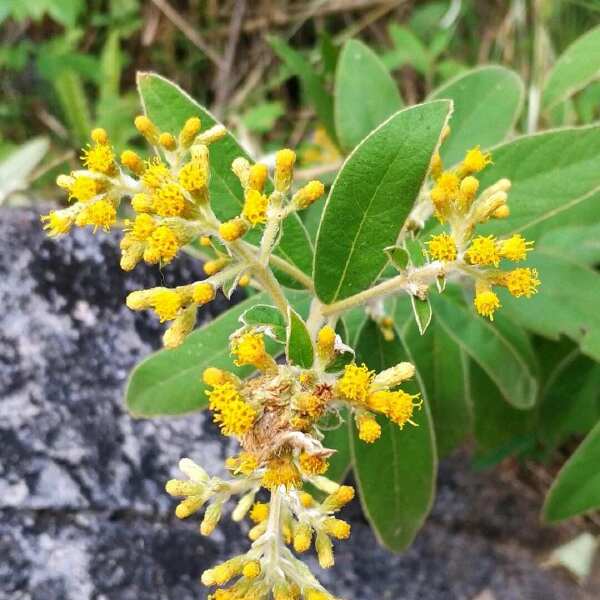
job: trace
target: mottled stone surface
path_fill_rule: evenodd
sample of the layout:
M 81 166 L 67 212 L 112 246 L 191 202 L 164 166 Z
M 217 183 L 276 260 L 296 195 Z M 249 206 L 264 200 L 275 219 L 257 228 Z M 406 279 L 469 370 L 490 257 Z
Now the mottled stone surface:
M 219 470 L 228 446 L 204 415 L 172 420 L 134 421 L 122 410 L 123 385 L 132 366 L 159 345 L 160 327 L 150 316 L 130 313 L 123 305 L 126 292 L 141 287 L 194 280 L 199 268 L 186 258 L 162 272 L 142 268 L 129 275 L 119 272 L 116 236 L 78 231 L 59 242 L 44 238 L 34 211 L 4 209 L 0 210 L 0 581 L 0 600 L 121 600 L 198 599 L 206 596 L 197 581 L 204 568 L 246 546 L 237 526 L 226 520 L 209 540 L 196 533 L 197 522 L 178 523 L 172 516 L 172 501 L 161 491 L 181 455 L 190 455 L 212 470 Z M 538 558 L 558 539 L 557 534 L 537 528 L 537 504 L 519 495 L 516 487 L 499 480 L 496 473 L 472 473 L 463 454 L 441 465 L 438 499 L 431 518 L 409 553 L 396 557 L 378 547 L 356 504 L 348 510 L 354 528 L 351 541 L 338 546 L 336 567 L 322 577 L 334 592 L 348 599 L 460 600 L 474 598 L 487 589 L 496 600 L 575 600 L 588 597 L 560 575 L 539 569 Z M 224 306 L 217 302 L 208 310 L 217 311 Z

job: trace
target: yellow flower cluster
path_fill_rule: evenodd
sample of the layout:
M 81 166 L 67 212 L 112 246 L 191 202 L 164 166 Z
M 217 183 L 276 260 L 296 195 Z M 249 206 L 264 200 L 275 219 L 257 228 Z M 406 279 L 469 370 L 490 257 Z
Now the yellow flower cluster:
M 240 496 L 232 516 L 237 522 L 248 516 L 253 524 L 249 532 L 252 545 L 248 551 L 204 572 L 201 579 L 206 586 L 218 588 L 208 597 L 215 599 L 268 598 L 319 599 L 334 600 L 296 556 L 314 547 L 321 567 L 328 568 L 334 564 L 333 542 L 350 537 L 350 525 L 335 514 L 354 498 L 354 488 L 336 483 L 325 476 L 332 450 L 323 447 L 319 421 L 328 414 L 337 414 L 344 405 L 354 415 L 361 440 L 374 443 L 381 431 L 374 414 L 384 415 L 401 428 L 407 423 L 415 425 L 414 412 L 422 403 L 417 396 L 399 389 L 398 385 L 414 376 L 414 365 L 404 362 L 378 373 L 352 361 L 332 374 L 325 368 L 349 350 L 341 342 L 332 327 L 326 326 L 319 330 L 313 342 L 317 360 L 310 370 L 276 362 L 268 353 L 267 334 L 264 330 L 245 326 L 231 336 L 231 351 L 236 367 L 255 367 L 257 375 L 243 380 L 234 373 L 211 366 L 202 373 L 210 410 L 223 435 L 235 437 L 241 446 L 240 453 L 227 459 L 226 466 L 233 479 L 212 478 L 186 458 L 179 465 L 189 480 L 170 480 L 166 487 L 168 494 L 182 499 L 176 509 L 177 517 L 186 518 L 207 505 L 200 529 L 204 535 L 210 534 L 218 524 L 224 503 L 235 495 Z M 321 502 L 303 488 L 307 482 L 325 494 Z M 261 488 L 271 494 L 269 503 L 257 502 L 256 497 Z M 271 549 L 276 539 L 276 554 Z
M 474 307 L 479 314 L 493 320 L 494 313 L 501 306 L 499 297 L 493 289 L 494 285 L 504 287 L 515 297 L 530 297 L 535 294 L 540 283 L 536 269 L 524 267 L 509 271 L 500 270 L 501 261 L 519 262 L 525 260 L 534 243 L 517 234 L 501 239 L 491 235 L 473 235 L 476 227 L 492 218 L 506 218 L 510 213 L 507 203 L 510 181 L 502 179 L 479 194 L 479 182 L 475 175 L 491 163 L 491 156 L 477 147 L 468 151 L 464 159 L 456 169 L 445 171 L 439 154 L 434 155 L 431 166 L 431 172 L 434 182 L 430 194 L 435 213 L 441 223 L 449 224 L 449 231 L 432 235 L 426 243 L 427 253 L 432 260 L 441 262 L 445 269 L 452 267 L 475 280 Z

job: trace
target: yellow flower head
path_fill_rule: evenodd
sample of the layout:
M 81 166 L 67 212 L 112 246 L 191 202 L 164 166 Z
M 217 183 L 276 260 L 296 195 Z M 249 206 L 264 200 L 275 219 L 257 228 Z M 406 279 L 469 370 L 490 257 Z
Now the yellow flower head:
M 511 294 L 516 297 L 525 297 L 529 298 L 537 292 L 537 289 L 541 282 L 538 278 L 538 273 L 536 269 L 532 268 L 519 268 L 505 274 L 504 279 L 506 287 Z
M 386 414 L 389 412 L 390 403 L 393 396 L 393 392 L 386 390 L 380 390 L 372 393 L 368 396 L 367 401 L 367 405 L 370 410 L 381 413 Z
M 282 485 L 288 488 L 300 488 L 302 481 L 299 471 L 291 459 L 291 457 L 285 456 L 283 457 L 276 457 L 269 460 L 267 467 L 262 480 L 262 484 L 265 488 L 274 489 Z
M 243 568 L 242 572 L 243 576 L 249 579 L 254 579 L 260 575 L 261 571 L 260 562 L 252 560 L 246 563 Z
M 365 364 L 359 366 L 354 363 L 345 366 L 343 376 L 337 381 L 336 388 L 338 392 L 351 402 L 364 403 L 367 397 L 369 388 L 373 378 L 374 372 L 369 370 Z
M 402 390 L 399 390 L 392 393 L 387 414 L 391 421 L 398 425 L 402 429 L 407 422 L 413 425 L 417 425 L 411 420 L 415 409 L 422 407 L 422 400 L 419 400 L 419 394 L 412 395 Z
M 214 412 L 213 420 L 220 426 L 222 434 L 228 436 L 242 436 L 250 430 L 256 418 L 257 414 L 253 408 L 238 395 L 238 397 L 222 405 L 219 410 Z
M 275 163 L 275 173 L 274 171 L 275 186 L 276 190 L 283 192 L 287 191 L 291 185 L 293 174 L 293 170 L 296 159 L 296 155 L 294 151 L 290 149 L 284 149 L 276 152 Z
M 133 210 L 137 213 L 142 213 L 151 212 L 153 202 L 152 198 L 148 195 L 143 193 L 137 193 L 132 198 L 131 203 Z
M 112 175 L 115 171 L 115 156 L 112 147 L 107 144 L 97 144 L 97 143 L 83 150 L 82 161 L 84 166 L 91 171 L 107 175 Z
M 471 264 L 482 265 L 491 265 L 498 266 L 500 260 L 500 256 L 495 238 L 491 236 L 478 236 L 473 239 L 469 248 L 466 252 L 465 255 Z
M 201 305 L 207 304 L 212 301 L 215 297 L 215 289 L 211 284 L 207 283 L 199 283 L 194 286 L 192 294 L 192 298 L 195 303 Z
M 351 527 L 348 523 L 340 519 L 330 517 L 324 521 L 323 525 L 326 532 L 331 536 L 335 538 L 341 540 L 350 538 Z
M 129 150 L 124 150 L 121 155 L 121 163 L 130 170 L 137 175 L 141 175 L 144 170 L 144 164 L 142 160 L 136 152 Z
M 246 233 L 247 227 L 243 220 L 239 218 L 235 218 L 223 223 L 219 227 L 219 234 L 224 241 L 228 242 L 232 242 L 240 238 Z
M 357 423 L 359 439 L 367 443 L 372 443 L 379 439 L 381 435 L 381 427 L 377 422 L 373 415 L 365 414 L 357 417 L 356 422 Z
M 72 227 L 73 221 L 72 217 L 67 215 L 61 211 L 51 211 L 50 213 L 41 217 L 44 228 L 48 233 L 49 236 L 54 237 L 68 233 Z
M 185 200 L 178 185 L 174 183 L 167 183 L 158 189 L 153 196 L 153 209 L 156 214 L 165 217 L 172 217 L 179 216 L 183 211 L 185 207 Z
M 151 296 L 151 305 L 161 322 L 175 319 L 182 305 L 180 296 L 175 290 L 169 289 L 159 289 Z
M 180 133 L 179 140 L 180 144 L 185 148 L 189 147 L 193 143 L 194 139 L 200 131 L 201 127 L 201 120 L 197 117 L 192 117 L 187 119 Z
M 333 493 L 327 497 L 323 503 L 323 508 L 327 510 L 336 511 L 340 509 L 351 501 L 352 501 L 355 495 L 354 487 L 342 485 Z
M 263 191 L 268 175 L 268 171 L 267 166 L 261 163 L 256 163 L 250 167 L 248 175 L 248 187 L 259 192 Z
M 131 228 L 132 235 L 139 241 L 144 241 L 151 236 L 156 228 L 156 224 L 153 218 L 149 215 L 145 213 L 138 214 L 133 221 Z
M 227 380 L 219 384 L 208 384 L 213 386 L 212 390 L 206 392 L 209 399 L 209 408 L 214 411 L 219 411 L 228 404 L 235 401 L 241 400 L 241 397 L 237 388 L 231 381 Z
M 168 151 L 175 151 L 177 144 L 175 137 L 171 134 L 167 132 L 160 133 L 158 140 L 158 144 L 163 148 Z
M 312 418 L 317 418 L 321 416 L 325 409 L 325 402 L 323 398 L 314 394 L 308 393 L 303 393 L 298 398 L 298 409 Z
M 253 226 L 262 223 L 266 222 L 266 213 L 268 205 L 268 197 L 257 190 L 253 189 L 249 189 L 246 193 L 242 214 Z
M 462 164 L 464 170 L 468 173 L 476 173 L 482 171 L 486 166 L 492 162 L 490 153 L 483 153 L 478 145 L 476 147 L 468 151 Z
M 147 241 L 149 246 L 149 250 L 155 254 L 152 255 L 157 257 L 156 261 L 147 261 L 151 263 L 161 261 L 166 264 L 174 258 L 179 250 L 180 244 L 178 237 L 169 227 L 162 225 L 155 229 L 150 237 Z M 146 252 L 143 257 L 146 260 Z
M 436 235 L 433 235 L 427 243 L 428 251 L 432 259 L 441 261 L 452 262 L 456 260 L 457 256 L 457 249 L 453 238 L 449 234 L 444 233 Z
M 183 188 L 190 192 L 200 191 L 207 186 L 209 174 L 208 172 L 207 165 L 204 161 L 196 160 L 192 160 L 183 166 L 178 175 L 178 179 Z
M 101 128 L 96 128 L 91 131 L 90 137 L 93 141 L 99 144 L 107 144 L 109 140 L 108 135 L 105 129 Z
M 247 332 L 236 338 L 232 342 L 231 352 L 236 356 L 235 364 L 238 366 L 249 365 L 253 366 L 261 370 L 265 370 L 273 365 L 273 359 L 267 354 L 265 346 L 264 337 L 262 333 Z
M 317 348 L 320 356 L 325 359 L 330 359 L 333 355 L 336 336 L 335 330 L 330 326 L 327 325 L 320 329 L 317 335 Z
M 115 224 L 116 220 L 116 211 L 114 205 L 110 202 L 106 200 L 98 200 L 99 201 L 86 205 L 84 209 L 79 213 L 75 221 L 78 226 L 84 226 L 89 225 L 93 226 L 95 231 L 99 228 L 109 230 L 111 226 Z
M 251 453 L 243 451 L 236 457 L 229 457 L 226 461 L 226 467 L 231 470 L 235 474 L 242 474 L 247 476 L 254 472 L 258 467 L 258 461 Z
M 98 180 L 85 176 L 76 176 L 73 180 L 69 187 L 69 198 L 73 198 L 82 202 L 87 202 L 96 196 L 102 188 L 102 186 Z
M 257 524 L 266 521 L 268 517 L 269 513 L 269 505 L 265 503 L 256 502 L 253 506 L 249 514 L 250 519 Z
M 299 523 L 295 529 L 293 537 L 293 542 L 294 550 L 299 553 L 303 553 L 309 550 L 312 542 L 313 531 L 310 525 L 306 523 Z
M 299 190 L 294 196 L 294 201 L 300 210 L 308 207 L 321 197 L 324 194 L 325 190 L 323 183 L 317 180 L 312 180 Z
M 144 185 L 152 190 L 158 189 L 162 185 L 172 179 L 169 168 L 157 157 L 155 157 L 151 160 L 146 162 L 144 173 L 142 177 L 142 181 Z
M 299 457 L 299 464 L 302 471 L 307 474 L 312 475 L 323 475 L 327 470 L 329 466 L 327 460 L 319 456 L 306 453 L 307 452 L 302 452 Z
M 498 296 L 492 291 L 488 289 L 477 293 L 474 299 L 474 305 L 476 310 L 479 314 L 492 320 L 494 313 L 501 305 Z
M 436 182 L 435 189 L 439 190 L 443 195 L 446 200 L 451 200 L 457 197 L 459 191 L 460 179 L 455 173 L 448 171 L 442 173 Z
M 152 145 L 156 145 L 158 142 L 159 134 L 158 130 L 154 124 L 147 116 L 143 115 L 139 115 L 134 119 L 134 124 L 139 133 L 145 137 L 148 142 Z
M 526 241 L 520 234 L 515 234 L 509 238 L 500 242 L 500 253 L 502 257 L 515 262 L 523 260 L 527 258 L 527 252 L 533 248 L 534 242 L 532 241 Z

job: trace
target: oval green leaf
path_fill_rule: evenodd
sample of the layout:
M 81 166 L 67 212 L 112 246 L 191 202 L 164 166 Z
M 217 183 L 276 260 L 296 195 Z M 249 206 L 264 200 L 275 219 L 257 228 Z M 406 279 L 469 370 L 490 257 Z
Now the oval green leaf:
M 591 30 L 577 39 L 569 46 L 559 58 L 550 72 L 545 85 L 542 97 L 542 104 L 545 109 L 549 109 L 568 98 L 598 77 L 600 70 L 600 26 Z
M 506 401 L 516 408 L 525 409 L 532 407 L 535 403 L 538 386 L 530 364 L 530 357 L 521 345 L 522 340 L 510 340 L 488 321 L 454 301 L 448 299 L 443 295 L 431 295 L 430 299 L 436 319 L 449 336 L 482 368 L 498 387 Z
M 448 101 L 436 101 L 399 111 L 374 131 L 359 144 L 343 165 L 330 191 L 319 228 L 314 267 L 315 286 L 318 297 L 325 303 L 331 303 L 364 290 L 375 281 L 388 261 L 385 248 L 394 244 L 419 192 L 428 170 L 431 157 L 438 144 L 440 133 L 449 115 L 452 104 Z
M 380 59 L 369 47 L 357 40 L 349 40 L 344 46 L 340 55 L 337 66 L 334 93 L 334 110 L 336 131 L 343 150 L 350 151 L 375 128 L 403 106 L 402 100 L 397 85 Z
M 437 461 L 433 428 L 427 404 L 423 403 L 423 408 L 412 416 L 418 426 L 406 425 L 403 430 L 386 419 L 379 419 L 382 429 L 382 437 L 371 446 L 359 440 L 356 434 L 351 436 L 351 446 L 356 476 L 363 508 L 378 538 L 385 546 L 394 551 L 402 551 L 411 544 L 431 508 L 434 496 Z M 409 358 L 405 348 L 399 338 L 389 342 L 385 341 L 376 324 L 369 320 L 359 334 L 357 349 L 359 360 L 364 361 L 372 369 L 383 370 Z M 419 387 L 413 383 L 403 384 L 403 388 L 412 393 L 419 391 Z
M 502 141 L 513 129 L 522 107 L 524 95 L 524 88 L 521 78 L 514 72 L 501 66 L 489 66 L 474 69 L 460 75 L 436 90 L 431 94 L 430 99 L 448 98 L 454 102 L 454 111 L 450 122 L 451 133 L 441 147 L 441 154 L 444 161 L 450 166 L 462 160 L 466 151 L 477 145 L 487 148 Z
M 145 112 L 161 131 L 166 131 L 176 135 L 189 117 L 199 115 L 204 130 L 219 123 L 214 116 L 175 84 L 154 73 L 138 73 L 138 87 Z M 252 160 L 229 131 L 223 139 L 211 146 L 210 153 L 211 172 L 210 189 L 213 210 L 220 220 L 227 220 L 239 215 L 244 202 L 243 192 L 239 180 L 231 170 L 231 164 L 236 157 L 243 157 Z M 310 273 L 312 266 L 312 245 L 307 232 L 296 213 L 284 220 L 281 238 L 275 253 L 306 273 Z M 286 286 L 297 288 L 302 287 L 287 276 L 283 281 Z M 257 234 L 247 236 L 249 241 L 256 241 Z
M 590 224 L 600 222 L 600 212 L 597 207 L 600 200 L 600 170 L 597 163 L 600 152 L 600 125 L 558 130 L 522 137 L 492 149 L 493 163 L 481 173 L 481 190 L 502 178 L 509 178 L 512 183 L 508 201 L 511 213 L 508 219 L 491 221 L 480 228 L 482 233 L 507 234 L 521 232 L 529 238 L 534 239 L 551 229 L 568 225 Z
M 565 464 L 552 485 L 545 501 L 542 513 L 545 522 L 557 522 L 589 511 L 600 507 L 600 471 L 597 467 L 600 463 L 600 421 L 584 440 L 575 452 Z
M 308 369 L 312 368 L 314 360 L 314 351 L 311 337 L 303 320 L 291 307 L 288 312 L 288 324 L 286 348 L 286 353 L 288 362 L 302 368 Z
M 249 326 L 268 327 L 276 340 L 282 343 L 286 343 L 286 324 L 285 319 L 279 310 L 273 306 L 262 304 L 257 304 L 244 312 L 240 317 L 240 322 Z

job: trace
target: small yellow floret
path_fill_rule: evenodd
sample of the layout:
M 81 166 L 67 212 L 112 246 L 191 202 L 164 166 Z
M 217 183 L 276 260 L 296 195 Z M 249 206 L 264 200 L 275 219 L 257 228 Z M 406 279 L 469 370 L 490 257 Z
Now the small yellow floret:
M 215 297 L 215 289 L 211 284 L 207 283 L 199 283 L 193 286 L 192 299 L 197 304 L 202 305 L 206 304 L 212 301 Z
M 246 193 L 242 214 L 253 226 L 266 221 L 266 215 L 268 204 L 268 197 L 255 189 L 249 189 Z
M 174 183 L 167 183 L 159 188 L 153 196 L 153 209 L 156 214 L 166 217 L 170 217 L 179 216 L 183 211 L 185 207 L 185 200 L 178 185 Z
M 246 231 L 246 226 L 244 222 L 239 218 L 235 218 L 223 223 L 219 227 L 219 234 L 224 241 L 228 242 L 232 242 L 238 239 L 244 235 Z
M 82 160 L 85 167 L 92 171 L 108 175 L 112 175 L 115 171 L 114 154 L 112 147 L 107 144 L 94 144 L 93 146 L 89 146 L 83 150 Z
M 219 411 L 230 402 L 241 400 L 241 397 L 236 387 L 231 380 L 227 379 L 222 383 L 209 385 L 213 385 L 213 389 L 209 391 L 205 392 L 209 399 L 209 408 L 214 411 Z
M 205 262 L 203 266 L 204 272 L 209 276 L 214 275 L 223 269 L 225 265 L 229 262 L 227 258 L 220 258 Z
M 219 411 L 215 412 L 213 419 L 220 427 L 222 434 L 228 436 L 242 436 L 250 430 L 256 418 L 257 414 L 255 410 L 246 402 L 239 397 L 222 405 Z
M 324 194 L 325 190 L 323 183 L 317 180 L 312 180 L 299 190 L 294 196 L 294 201 L 300 210 L 308 207 L 321 197 Z
M 235 364 L 238 366 L 251 365 L 261 370 L 265 370 L 273 365 L 273 360 L 266 351 L 263 333 L 257 333 L 247 332 L 236 338 L 232 342 L 231 352 L 236 356 Z
M 258 467 L 258 461 L 254 455 L 248 452 L 243 451 L 236 457 L 231 457 L 226 460 L 226 467 L 231 470 L 235 474 L 241 474 L 248 476 L 254 472 Z
M 144 164 L 142 160 L 137 153 L 131 150 L 124 150 L 121 155 L 121 163 L 135 174 L 140 175 L 144 172 Z
M 192 117 L 187 119 L 180 133 L 180 144 L 185 148 L 189 147 L 193 143 L 194 139 L 199 132 L 201 128 L 201 120 L 197 117 Z
M 492 235 L 488 236 L 478 236 L 473 239 L 470 246 L 465 254 L 466 257 L 471 264 L 482 265 L 491 265 L 498 266 L 500 259 L 500 255 L 498 251 L 496 239 Z
M 180 296 L 175 290 L 169 289 L 159 289 L 151 296 L 151 305 L 161 322 L 175 319 L 182 305 Z
M 537 289 L 541 282 L 538 278 L 538 271 L 534 268 L 519 268 L 505 274 L 504 278 L 506 287 L 511 294 L 516 297 L 525 297 L 529 298 L 537 292 Z
M 250 167 L 248 175 L 248 187 L 253 190 L 255 190 L 262 193 L 268 176 L 268 170 L 266 165 L 261 163 L 256 163 Z
M 325 359 L 329 359 L 333 356 L 336 337 L 335 330 L 331 326 L 327 325 L 319 330 L 317 337 L 317 348 L 320 356 Z
M 275 186 L 276 190 L 284 192 L 288 190 L 291 184 L 293 176 L 293 170 L 296 159 L 296 155 L 294 151 L 290 149 L 284 149 L 276 152 L 275 163 L 275 173 L 274 171 Z
M 267 520 L 269 513 L 269 505 L 265 503 L 256 502 L 253 506 L 249 514 L 249 518 L 256 524 L 261 523 Z
M 387 414 L 391 421 L 397 425 L 402 429 L 406 423 L 417 425 L 411 420 L 414 410 L 422 406 L 423 401 L 419 399 L 419 394 L 412 395 L 402 390 L 399 390 L 391 393 L 389 406 Z
M 294 550 L 299 553 L 303 553 L 309 550 L 312 542 L 312 528 L 306 523 L 300 523 L 296 528 L 294 532 L 293 541 Z
M 394 393 L 386 390 L 380 390 L 370 394 L 367 399 L 367 405 L 370 410 L 381 413 L 386 414 L 389 412 L 390 403 Z
M 486 152 L 487 153 L 482 152 L 479 146 L 476 147 L 468 151 L 462 164 L 463 169 L 468 173 L 474 173 L 482 171 L 486 166 L 492 162 L 490 153 Z
M 149 215 L 145 213 L 141 213 L 136 216 L 131 227 L 131 233 L 138 241 L 144 241 L 151 236 L 156 227 L 154 219 Z
M 98 144 L 107 144 L 109 140 L 108 135 L 105 129 L 101 128 L 94 128 L 91 133 L 90 136 L 93 141 Z
M 361 403 L 365 402 L 368 394 L 368 390 L 374 375 L 373 371 L 370 371 L 365 364 L 359 366 L 354 363 L 346 365 L 343 375 L 336 384 L 337 391 L 350 401 Z
M 179 240 L 176 234 L 168 227 L 163 224 L 155 229 L 148 241 L 150 251 L 156 251 L 157 261 L 160 260 L 165 264 L 171 261 L 176 255 L 180 246 Z M 147 260 L 146 251 L 144 254 L 144 259 L 148 262 L 154 262 Z
M 332 517 L 325 520 L 323 524 L 326 532 L 333 537 L 340 540 L 344 539 L 348 539 L 350 537 L 351 527 L 348 523 L 343 520 Z
M 93 226 L 95 232 L 99 227 L 107 231 L 116 223 L 116 211 L 114 205 L 110 202 L 106 200 L 99 200 L 91 204 L 86 205 L 84 209 L 79 213 L 76 219 L 76 224 L 82 227 L 88 225 Z
M 215 386 L 221 385 L 229 381 L 229 379 L 225 371 L 214 367 L 208 367 L 203 371 L 202 378 L 203 381 L 206 385 Z
M 455 242 L 451 235 L 444 233 L 436 235 L 433 235 L 427 243 L 428 251 L 432 259 L 447 262 L 452 262 L 456 260 L 457 256 L 457 250 Z
M 133 196 L 131 200 L 131 204 L 133 209 L 136 213 L 144 213 L 152 211 L 152 199 L 149 195 L 142 193 L 138 193 Z
M 358 431 L 359 439 L 367 443 L 372 443 L 379 439 L 381 435 L 381 427 L 372 415 L 361 415 L 356 420 Z
M 243 566 L 242 574 L 246 577 L 250 579 L 254 579 L 260 575 L 261 571 L 260 563 L 257 561 L 249 561 Z
M 534 241 L 526 241 L 520 234 L 515 234 L 509 238 L 500 242 L 500 253 L 502 257 L 515 262 L 523 260 L 527 258 L 527 252 L 531 250 L 534 244 Z
M 176 516 L 180 519 L 184 519 L 189 517 L 200 509 L 204 503 L 204 499 L 200 496 L 189 496 L 177 505 L 175 512 Z
M 501 305 L 498 297 L 492 290 L 485 290 L 475 295 L 474 302 L 475 309 L 479 314 L 492 320 L 494 313 Z
M 262 485 L 268 489 L 274 489 L 282 485 L 288 488 L 297 488 L 301 486 L 302 480 L 299 471 L 292 461 L 290 457 L 277 457 L 269 460 L 267 467 L 262 480 Z
M 142 182 L 149 188 L 153 190 L 157 189 L 166 182 L 172 180 L 172 177 L 169 168 L 157 157 L 155 157 L 151 160 L 146 162 L 144 172 L 142 178 Z
M 507 204 L 503 204 L 503 205 L 497 208 L 492 214 L 493 217 L 499 219 L 504 219 L 509 217 L 510 215 L 510 209 Z
M 143 115 L 139 115 L 134 119 L 134 124 L 139 133 L 144 136 L 149 143 L 153 145 L 157 145 L 159 134 L 158 130 L 154 124 L 147 116 Z
M 192 160 L 184 165 L 179 172 L 178 179 L 183 188 L 190 192 L 195 192 L 200 191 L 206 187 L 208 182 L 208 175 L 209 175 L 206 163 L 199 160 Z
M 51 211 L 51 212 L 41 217 L 45 229 L 50 237 L 54 237 L 68 233 L 72 226 L 73 220 L 70 216 L 66 216 L 62 211 Z
M 97 195 L 102 186 L 99 184 L 101 183 L 96 180 L 86 176 L 76 176 L 73 180 L 69 187 L 69 198 L 74 198 L 82 202 L 87 202 Z
M 307 474 L 312 475 L 323 475 L 327 470 L 329 466 L 327 460 L 319 456 L 309 454 L 305 452 L 302 452 L 299 457 L 299 464 L 302 471 Z

